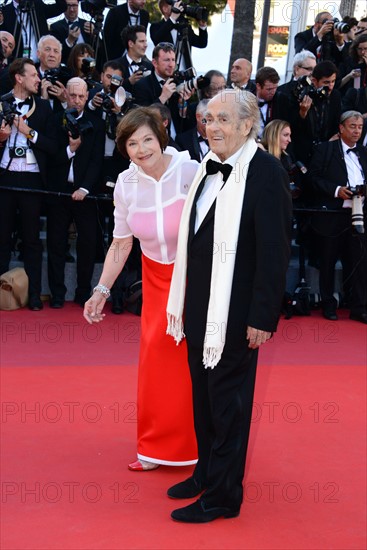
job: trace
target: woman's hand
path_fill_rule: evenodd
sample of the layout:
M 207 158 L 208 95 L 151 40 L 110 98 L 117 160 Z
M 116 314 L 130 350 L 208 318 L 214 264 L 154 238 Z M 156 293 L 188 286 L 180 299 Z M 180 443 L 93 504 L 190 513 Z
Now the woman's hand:
M 102 312 L 104 306 L 107 299 L 99 292 L 95 291 L 89 300 L 85 303 L 84 308 L 83 315 L 89 324 L 97 323 L 103 320 L 105 316 Z

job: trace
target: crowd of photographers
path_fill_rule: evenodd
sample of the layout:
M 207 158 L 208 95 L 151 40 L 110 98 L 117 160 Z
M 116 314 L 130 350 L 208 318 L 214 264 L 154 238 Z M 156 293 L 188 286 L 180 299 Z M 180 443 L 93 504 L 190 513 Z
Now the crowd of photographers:
M 92 22 L 79 17 L 78 0 L 57 0 L 50 6 L 40 0 L 14 0 L 3 7 L 0 13 L 0 83 L 1 87 L 0 136 L 0 273 L 7 271 L 14 247 L 14 230 L 16 220 L 24 264 L 29 280 L 29 308 L 40 310 L 42 248 L 39 240 L 40 214 L 47 214 L 48 279 L 51 295 L 50 306 L 56 308 L 63 307 L 66 291 L 64 272 L 67 259 L 70 221 L 75 223 L 77 235 L 77 282 L 74 300 L 82 305 L 90 295 L 94 263 L 102 260 L 107 233 L 111 237 L 113 221 L 112 191 L 118 174 L 127 168 L 127 162 L 118 152 L 115 145 L 116 126 L 128 109 L 150 104 L 159 109 L 172 146 L 189 151 L 192 158 L 201 161 L 209 149 L 203 117 L 208 100 L 228 85 L 257 95 L 261 119 L 260 140 L 266 126 L 273 120 L 286 120 L 291 131 L 287 168 L 298 224 L 298 240 L 308 253 L 309 262 L 319 268 L 324 317 L 336 321 L 336 303 L 333 293 L 335 262 L 342 259 L 345 284 L 345 296 L 353 319 L 367 323 L 367 264 L 365 223 L 366 219 L 367 135 L 367 18 L 357 21 L 351 17 L 338 22 L 327 12 L 318 13 L 313 27 L 295 36 L 295 54 L 291 81 L 279 86 L 279 74 L 271 67 L 262 67 L 251 81 L 252 63 L 245 59 L 234 60 L 227 82 L 222 72 L 210 67 L 205 75 L 197 76 L 192 68 L 191 47 L 207 47 L 207 11 L 198 4 L 169 0 L 158 0 L 162 20 L 150 25 L 150 35 L 155 45 L 151 61 L 146 56 L 149 15 L 144 8 L 145 0 L 134 0 L 110 9 L 103 26 L 104 0 L 81 1 L 82 11 L 91 15 Z M 114 313 L 122 312 L 126 284 L 122 275 L 115 284 L 112 294 Z M 315 207 L 342 211 L 318 218 L 318 213 L 304 211 Z M 139 273 L 138 245 L 131 261 Z M 63 13 L 64 17 L 48 27 L 47 19 Z M 338 223 L 328 223 L 332 215 Z M 358 299 L 352 292 L 358 286 Z M 339 160 L 341 164 L 336 172 L 335 165 Z M 190 23 L 196 19 L 196 30 Z

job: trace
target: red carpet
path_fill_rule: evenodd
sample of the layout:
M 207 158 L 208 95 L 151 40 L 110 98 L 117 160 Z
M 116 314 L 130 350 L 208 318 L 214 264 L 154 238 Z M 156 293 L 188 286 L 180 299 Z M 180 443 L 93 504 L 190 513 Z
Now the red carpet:
M 263 348 L 260 358 L 245 488 L 245 498 L 240 517 L 204 525 L 182 525 L 171 521 L 170 510 L 181 505 L 165 496 L 166 488 L 190 474 L 191 468 L 161 468 L 156 471 L 139 474 L 128 471 L 125 465 L 135 457 L 137 357 L 140 319 L 130 315 L 114 316 L 110 314 L 100 326 L 89 328 L 82 319 L 80 307 L 69 304 L 62 312 L 46 308 L 41 312 L 1 312 L 2 344 L 1 358 L 2 436 L 1 479 L 2 485 L 1 550 L 98 549 L 238 549 L 261 550 L 306 549 L 361 550 L 365 548 L 366 487 L 364 454 L 366 425 L 365 373 L 367 349 L 367 331 L 363 325 L 347 320 L 343 310 L 339 323 L 327 323 L 317 312 L 310 317 L 282 321 L 274 340 Z

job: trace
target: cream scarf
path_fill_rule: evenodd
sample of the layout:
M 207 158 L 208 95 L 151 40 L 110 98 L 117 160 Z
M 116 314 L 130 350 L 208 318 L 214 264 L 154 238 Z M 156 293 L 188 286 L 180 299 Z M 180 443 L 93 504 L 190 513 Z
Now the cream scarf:
M 220 360 L 224 348 L 235 261 L 237 243 L 248 169 L 250 163 L 258 148 L 254 139 L 248 139 L 244 145 L 233 169 L 226 183 L 217 195 L 214 222 L 214 242 L 213 259 L 210 288 L 210 295 L 207 316 L 206 332 L 204 341 L 203 362 L 205 368 L 214 368 Z M 187 250 L 190 215 L 197 189 L 206 172 L 206 162 L 217 157 L 210 151 L 204 159 L 197 172 L 186 200 L 181 217 L 176 258 L 172 278 L 167 308 L 167 317 L 168 321 L 167 334 L 173 336 L 177 344 L 185 337 L 182 320 L 185 298 L 187 263 Z

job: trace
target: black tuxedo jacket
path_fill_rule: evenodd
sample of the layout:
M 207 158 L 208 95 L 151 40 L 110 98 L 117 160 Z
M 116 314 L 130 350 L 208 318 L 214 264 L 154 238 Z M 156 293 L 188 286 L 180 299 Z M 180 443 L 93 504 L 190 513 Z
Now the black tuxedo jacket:
M 246 337 L 246 329 L 248 325 L 263 330 L 272 332 L 276 330 L 285 284 L 285 276 L 289 260 L 292 207 L 287 175 L 279 161 L 270 155 L 258 149 L 250 164 L 243 203 L 237 247 L 227 329 L 226 344 L 236 349 L 243 349 Z M 191 346 L 202 349 L 207 320 L 213 252 L 214 248 L 213 238 L 215 202 L 195 235 L 193 231 L 195 216 L 191 214 L 188 249 L 188 279 L 186 295 L 186 313 L 185 332 Z M 221 243 L 221 254 L 234 253 L 225 249 L 225 243 Z
M 342 111 L 345 112 L 350 110 L 354 110 L 358 111 L 362 114 L 367 113 L 367 88 L 361 88 L 359 89 L 349 88 L 346 93 L 342 100 Z
M 126 3 L 109 10 L 105 21 L 104 30 L 104 36 L 107 52 L 107 59 L 110 60 L 118 58 L 124 53 L 125 47 L 121 38 L 121 33 L 124 28 L 129 25 L 136 25 L 135 17 L 130 19 L 127 3 Z M 146 30 L 149 23 L 149 15 L 148 11 L 141 9 L 139 13 L 140 15 L 140 25 L 144 26 Z
M 36 130 L 38 133 L 38 138 L 35 144 L 29 141 L 29 146 L 34 153 L 39 167 L 43 184 L 46 186 L 47 182 L 47 165 L 48 161 L 53 159 L 57 151 L 57 142 L 55 138 L 55 133 L 56 131 L 49 102 L 36 96 L 33 96 L 36 104 L 36 107 L 33 113 L 28 119 L 28 124 L 30 128 Z M 1 159 L 5 148 L 0 148 L 0 159 Z
M 73 160 L 74 182 L 73 184 L 68 183 L 68 176 L 72 159 L 68 159 L 66 149 L 69 144 L 68 136 L 63 126 L 63 113 L 57 113 L 54 117 L 56 128 L 56 134 L 58 145 L 58 151 L 54 158 L 50 160 L 49 168 L 50 172 L 50 176 L 48 180 L 48 189 L 53 191 L 72 192 L 81 187 L 86 188 L 91 194 L 100 182 L 103 158 L 104 154 L 104 126 L 103 121 L 88 112 L 84 111 L 83 117 L 79 121 L 90 121 L 93 125 L 93 130 L 88 132 L 82 136 L 82 144 L 77 150 Z
M 189 152 L 191 159 L 201 162 L 202 156 L 199 139 L 197 133 L 196 127 L 188 130 L 176 136 L 176 142 L 182 150 L 186 150 Z
M 69 32 L 69 26 L 65 18 L 54 23 L 50 27 L 50 33 L 61 42 L 62 46 L 62 62 L 66 63 L 72 48 L 69 47 L 66 42 Z M 81 36 L 82 36 L 84 42 L 91 45 L 93 41 L 93 34 L 86 33 L 84 29 L 85 24 L 87 21 L 81 18 L 77 18 L 80 25 Z
M 133 93 L 135 86 L 132 86 L 128 79 L 129 79 L 130 75 L 130 65 L 125 53 L 122 57 L 120 57 L 114 61 L 119 62 L 123 69 L 123 77 L 124 79 L 123 86 L 126 91 Z M 154 67 L 150 60 L 145 56 L 142 58 L 142 62 L 147 70 L 154 72 Z
M 156 77 L 154 71 L 152 74 L 141 79 L 134 87 L 134 95 L 136 104 L 140 106 L 149 106 L 155 103 L 159 102 L 159 97 L 161 94 L 162 89 Z M 167 105 L 171 111 L 172 120 L 176 130 L 176 133 L 181 133 L 189 128 L 193 126 L 193 121 L 188 118 L 185 119 L 180 117 L 178 106 L 178 97 L 176 93 L 168 100 Z
M 173 41 L 171 31 L 175 29 L 180 29 L 179 24 L 185 24 L 188 28 L 188 42 L 190 47 L 205 48 L 208 42 L 208 34 L 207 29 L 204 30 L 199 28 L 199 35 L 195 34 L 191 26 L 186 24 L 184 16 L 180 16 L 178 23 L 174 24 L 171 19 L 167 20 L 163 19 L 159 22 L 150 24 L 150 35 L 154 45 L 156 45 L 161 42 L 167 42 L 172 43 Z M 186 55 L 184 58 L 186 67 L 190 67 L 192 64 Z
M 312 28 L 305 31 L 298 33 L 295 37 L 295 53 L 299 53 L 303 50 L 311 51 L 317 58 L 317 49 L 324 43 L 319 40 L 317 36 L 313 36 L 313 32 Z M 337 64 L 341 63 L 347 56 L 349 48 L 344 45 L 343 49 L 341 50 L 338 49 L 335 43 L 332 43 L 329 49 L 329 54 L 327 59 Z M 323 57 L 322 55 L 322 60 L 326 60 Z
M 67 8 L 66 0 L 55 0 L 55 4 L 47 4 L 40 0 L 34 0 L 35 14 L 39 31 L 39 37 L 36 37 L 36 43 L 41 36 L 49 34 L 47 19 L 55 17 L 63 13 Z M 20 27 L 12 1 L 2 8 L 4 20 L 1 30 L 9 32 L 14 36 L 15 40 L 16 46 L 13 52 L 13 58 L 23 56 L 23 40 L 21 34 Z

